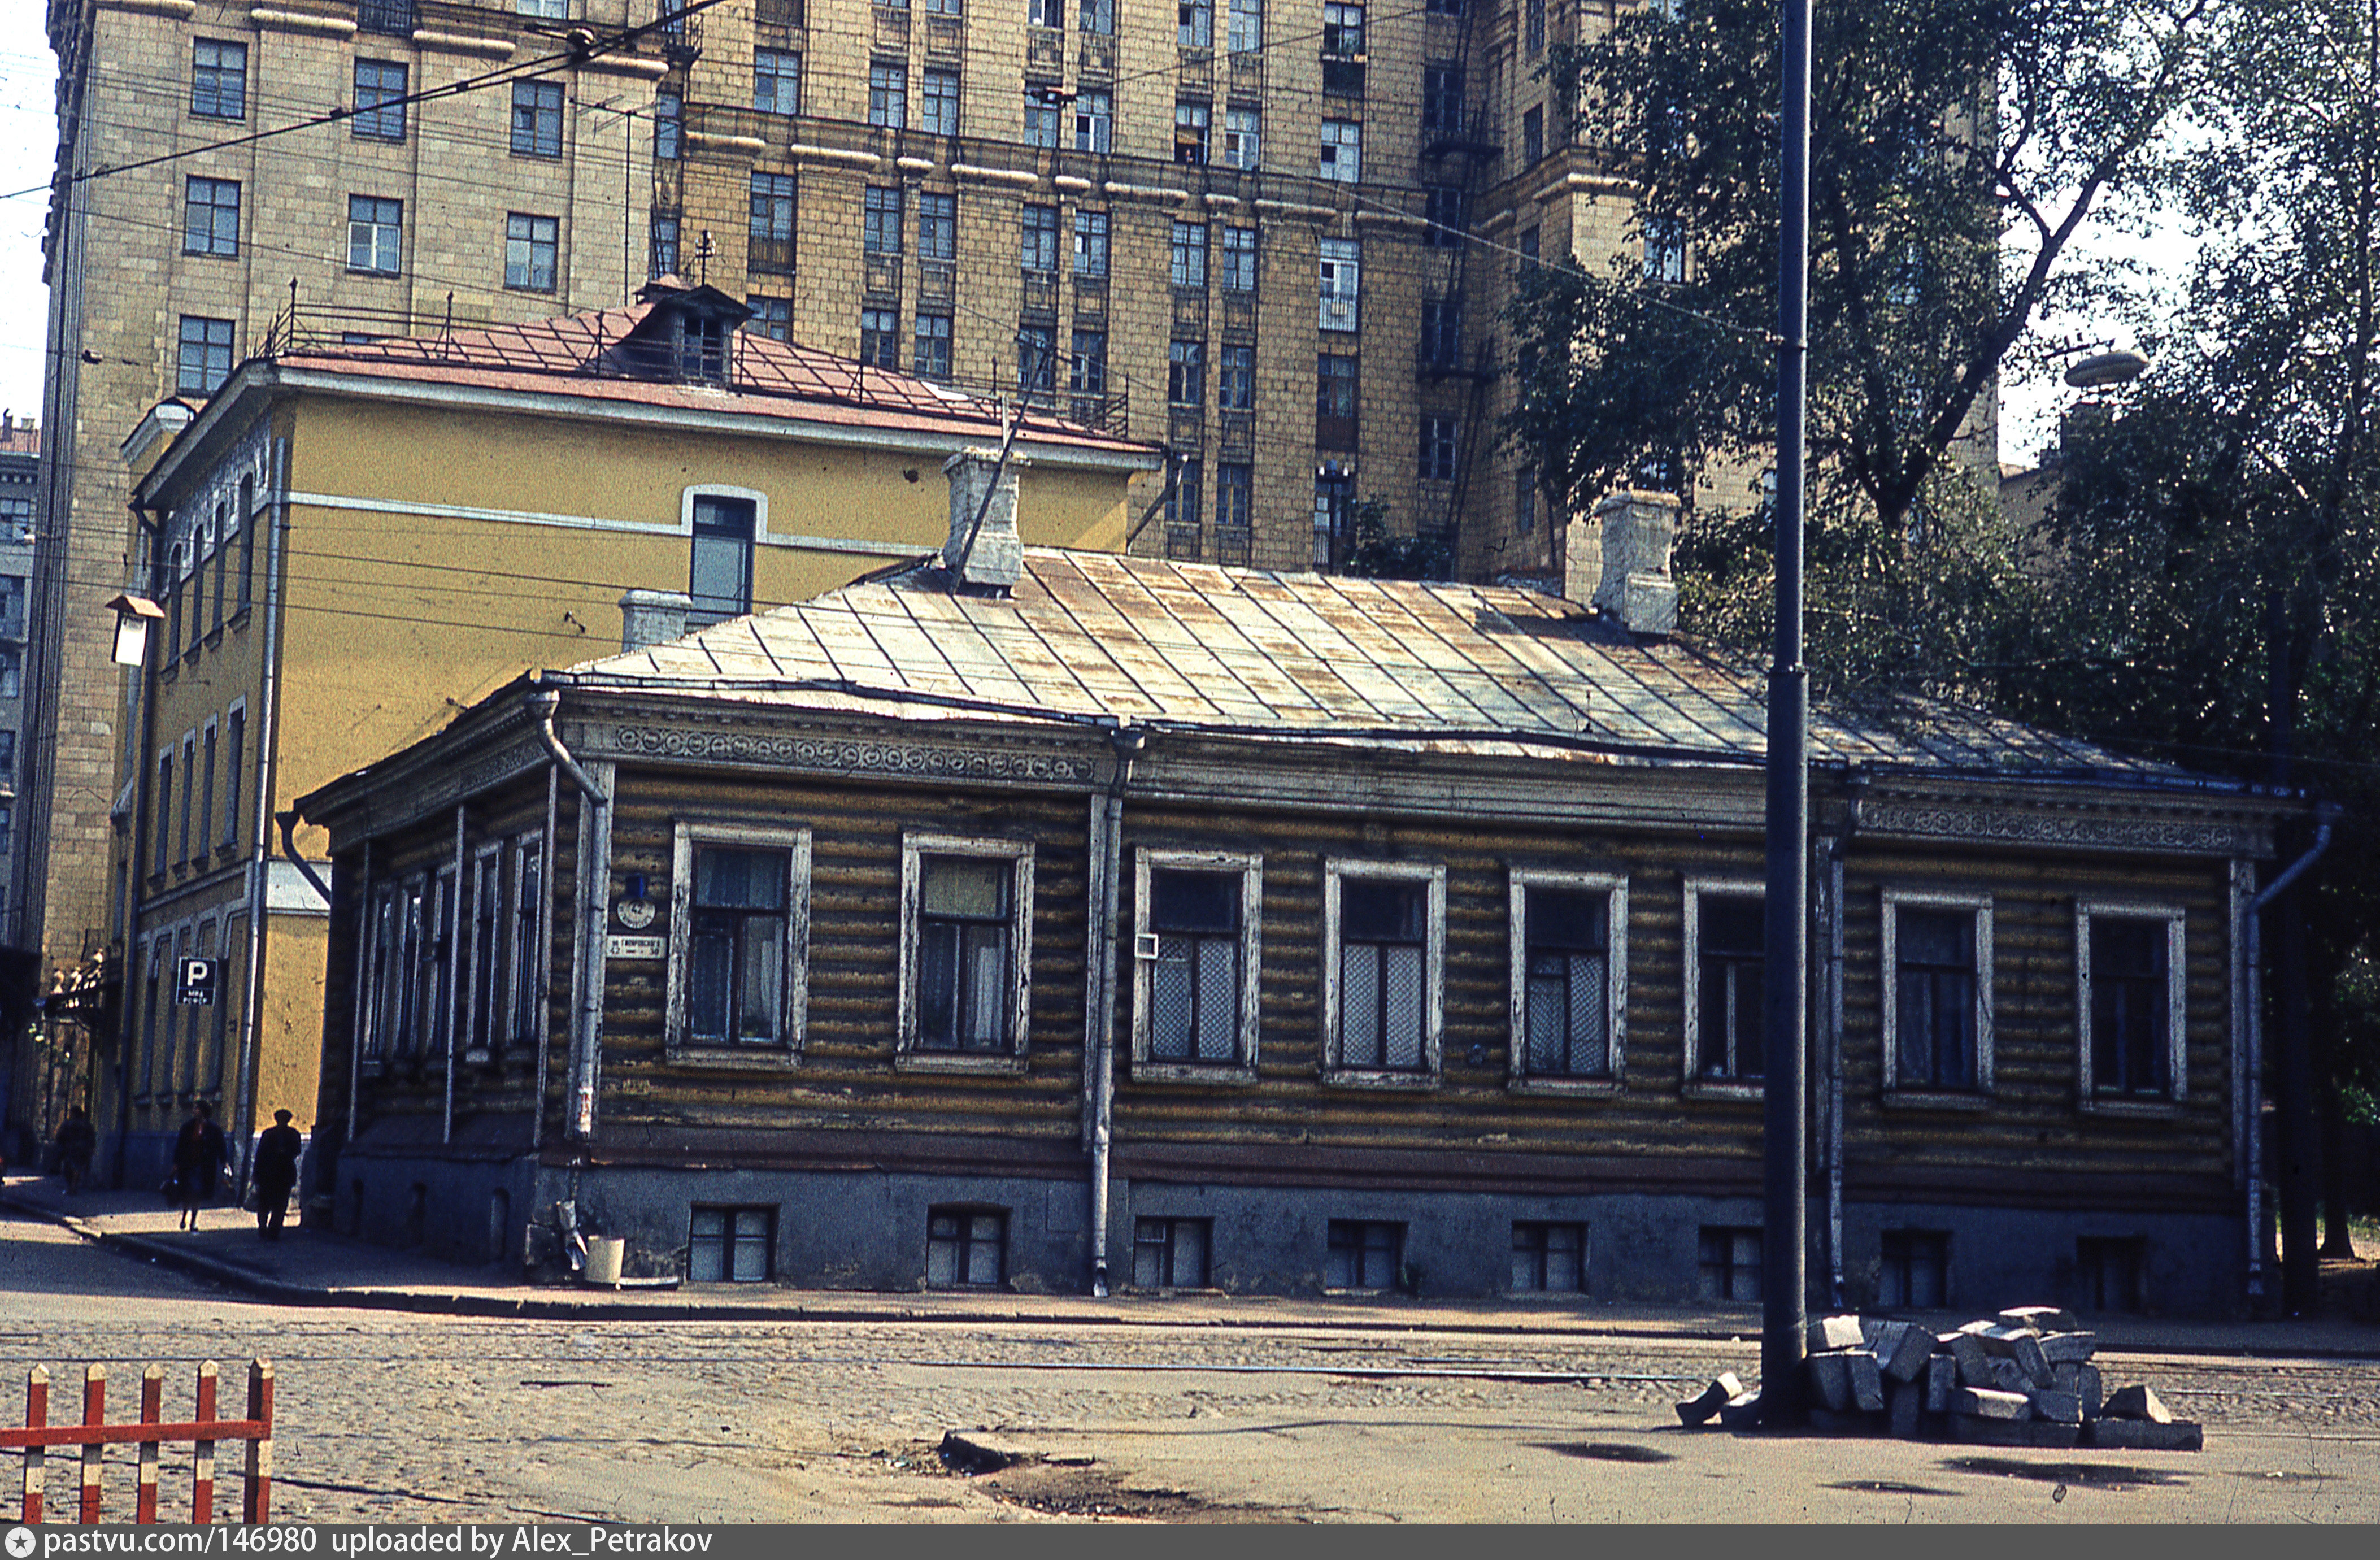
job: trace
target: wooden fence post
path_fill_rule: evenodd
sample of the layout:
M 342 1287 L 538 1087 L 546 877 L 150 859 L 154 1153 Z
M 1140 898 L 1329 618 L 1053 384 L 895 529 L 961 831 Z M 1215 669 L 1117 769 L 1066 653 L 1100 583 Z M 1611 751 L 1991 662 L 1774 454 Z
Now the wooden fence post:
M 139 1474 L 135 1522 L 140 1524 L 154 1524 L 157 1520 L 160 1442 L 145 1440 L 139 1444 Z M 142 1371 L 140 1421 L 145 1425 L 157 1425 L 162 1420 L 163 1367 L 152 1363 Z
M 85 1444 L 82 1454 L 79 1522 L 83 1525 L 96 1525 L 101 1521 L 102 1484 L 103 1443 L 94 1439 Z M 105 1366 L 94 1362 L 86 1369 L 83 1426 L 90 1429 L 103 1425 L 106 1377 Z
M 203 1526 L 212 1523 L 215 1444 L 212 1439 L 194 1442 L 193 1525 Z M 200 1363 L 197 1386 L 196 1420 L 212 1424 L 217 1418 L 218 1363 L 211 1359 Z
M 45 1472 L 45 1449 L 37 1445 L 28 1447 L 24 1455 L 21 1493 L 21 1521 L 35 1526 L 42 1521 Z M 49 1373 L 45 1366 L 36 1365 L 28 1372 L 26 1426 L 33 1431 L 47 1428 Z
M 245 1485 L 244 1521 L 252 1525 L 268 1522 L 273 1458 L 272 1428 L 274 1376 L 273 1364 L 267 1359 L 252 1359 L 249 1371 L 247 1418 L 258 1423 L 260 1432 L 249 1442 Z

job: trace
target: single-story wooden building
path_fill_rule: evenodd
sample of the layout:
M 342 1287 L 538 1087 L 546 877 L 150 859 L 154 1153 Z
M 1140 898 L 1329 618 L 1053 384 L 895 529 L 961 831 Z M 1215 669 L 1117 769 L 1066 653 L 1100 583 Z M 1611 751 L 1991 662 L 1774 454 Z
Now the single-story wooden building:
M 1603 607 L 1517 589 L 1290 575 L 1016 546 L 1011 469 L 954 457 L 951 545 L 810 601 L 527 678 L 468 708 L 446 730 L 307 796 L 301 812 L 330 830 L 334 872 L 316 1188 L 343 1228 L 476 1261 L 551 1260 L 557 1203 L 582 1231 L 625 1237 L 629 1272 L 828 1286 L 1570 1292 L 1605 1298 L 1757 1299 L 1761 1241 L 1762 685 L 1758 675 L 1667 632 L 1662 567 L 1621 533 L 1662 530 L 1640 496 L 1609 506 Z M 1819 1294 L 1887 1308 L 2035 1301 L 2205 1314 L 2238 1310 L 2252 1258 L 2253 1071 L 2242 917 L 2282 802 L 1968 711 L 1912 705 L 1813 714 L 1813 1275 Z

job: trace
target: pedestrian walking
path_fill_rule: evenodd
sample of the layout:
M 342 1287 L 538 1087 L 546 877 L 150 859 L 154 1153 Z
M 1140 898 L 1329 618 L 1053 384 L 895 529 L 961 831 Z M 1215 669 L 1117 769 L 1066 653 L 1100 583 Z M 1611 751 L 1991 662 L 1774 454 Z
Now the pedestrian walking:
M 193 1116 L 181 1127 L 174 1149 L 174 1183 L 182 1215 L 179 1229 L 196 1230 L 200 1208 L 213 1200 L 218 1177 L 228 1163 L 229 1152 L 223 1131 L 212 1122 L 212 1107 L 203 1100 L 196 1105 Z
M 289 1197 L 298 1181 L 298 1163 L 303 1148 L 303 1136 L 291 1125 L 292 1112 L 285 1108 L 274 1111 L 274 1125 L 260 1135 L 255 1152 L 253 1176 L 259 1233 L 261 1239 L 278 1240 L 282 1233 Z
M 97 1145 L 96 1132 L 84 1107 L 77 1105 L 70 1108 L 56 1135 L 55 1143 L 59 1169 L 67 1195 L 79 1191 L 88 1176 Z

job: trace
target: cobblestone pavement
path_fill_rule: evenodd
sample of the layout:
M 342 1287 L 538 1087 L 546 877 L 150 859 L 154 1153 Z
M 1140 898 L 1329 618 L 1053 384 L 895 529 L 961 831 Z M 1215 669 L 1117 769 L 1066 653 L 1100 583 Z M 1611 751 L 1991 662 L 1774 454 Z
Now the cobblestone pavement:
M 228 1404 L 249 1357 L 272 1357 L 279 1377 L 275 1516 L 313 1520 L 1236 1520 L 1797 1519 L 1854 1520 L 2380 1519 L 2380 1362 L 2120 1356 L 2106 1361 L 2111 1382 L 2144 1380 L 2209 1431 L 2205 1455 L 2054 1453 L 1681 1432 L 1668 1405 L 1718 1370 L 1756 1367 L 1753 1342 L 1403 1333 L 1000 1323 L 503 1321 L 259 1305 L 91 1246 L 58 1227 L 0 1215 L 0 1373 L 47 1362 L 67 1400 L 82 1364 L 106 1361 L 119 1415 L 141 1364 L 165 1365 L 167 1417 L 187 1402 L 199 1359 L 222 1361 Z M 935 1451 L 953 1429 L 1031 1458 L 969 1477 Z M 110 1461 L 111 1515 L 130 1502 L 129 1452 Z M 187 1464 L 166 1456 L 167 1513 L 187 1500 Z

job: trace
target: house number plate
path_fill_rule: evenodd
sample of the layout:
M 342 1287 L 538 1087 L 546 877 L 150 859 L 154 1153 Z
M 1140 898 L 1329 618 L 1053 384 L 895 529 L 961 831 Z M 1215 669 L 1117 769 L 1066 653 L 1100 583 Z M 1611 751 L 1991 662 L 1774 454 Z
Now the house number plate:
M 666 940 L 659 936 L 608 935 L 605 940 L 605 955 L 608 959 L 658 960 L 666 957 Z

